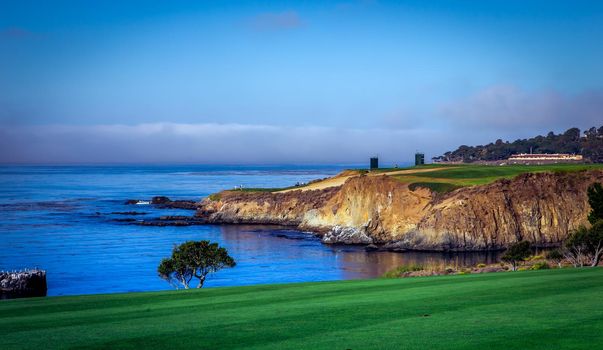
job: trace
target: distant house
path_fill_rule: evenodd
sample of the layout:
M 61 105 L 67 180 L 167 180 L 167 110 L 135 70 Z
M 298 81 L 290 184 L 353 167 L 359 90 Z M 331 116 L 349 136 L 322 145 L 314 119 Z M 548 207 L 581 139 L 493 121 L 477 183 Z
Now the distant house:
M 516 163 L 520 164 L 527 163 L 549 163 L 572 162 L 579 162 L 583 161 L 583 155 L 569 154 L 526 154 L 522 153 L 513 155 L 508 158 L 509 163 Z

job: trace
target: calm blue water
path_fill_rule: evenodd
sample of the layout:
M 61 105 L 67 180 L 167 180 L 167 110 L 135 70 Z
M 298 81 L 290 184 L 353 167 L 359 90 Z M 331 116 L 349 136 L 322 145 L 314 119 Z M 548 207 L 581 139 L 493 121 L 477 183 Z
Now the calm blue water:
M 149 199 L 153 196 L 164 195 L 174 199 L 200 199 L 215 192 L 241 185 L 248 187 L 280 187 L 332 175 L 350 166 L 59 166 L 0 166 L 0 271 L 36 267 L 48 270 L 49 295 L 103 293 L 170 289 L 169 285 L 156 276 L 156 268 L 161 258 L 169 256 L 173 245 L 189 240 L 208 239 L 226 247 L 237 262 L 236 268 L 222 270 L 208 279 L 206 287 L 346 279 L 374 277 L 402 263 L 428 259 L 460 259 L 439 254 L 365 252 L 362 247 L 325 246 L 313 235 L 287 228 L 264 226 L 222 226 L 156 227 L 129 225 L 114 220 L 130 217 L 111 213 L 136 210 L 148 213 L 135 218 L 150 218 L 162 215 L 192 215 L 193 211 L 156 209 L 150 206 L 133 206 L 124 204 L 125 199 Z M 487 257 L 471 255 L 460 257 L 473 262 Z

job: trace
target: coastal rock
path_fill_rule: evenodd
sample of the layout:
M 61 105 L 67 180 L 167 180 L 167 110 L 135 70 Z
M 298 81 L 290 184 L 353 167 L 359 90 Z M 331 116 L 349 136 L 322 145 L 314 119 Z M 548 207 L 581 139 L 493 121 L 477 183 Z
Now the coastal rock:
M 335 226 L 329 231 L 323 235 L 322 239 L 321 239 L 323 243 L 332 244 L 342 243 L 343 244 L 369 244 L 373 243 L 373 239 L 366 234 L 365 229 L 361 228 Z
M 301 225 L 304 221 L 306 214 L 324 206 L 330 198 L 338 192 L 338 187 L 320 190 L 304 191 L 294 191 L 282 193 L 260 192 L 245 192 L 233 190 L 220 192 L 218 196 L 206 198 L 199 204 L 196 216 L 205 219 L 208 223 L 249 224 L 273 224 L 295 226 Z
M 130 199 L 125 201 L 125 205 L 130 205 L 151 204 L 155 206 L 161 208 L 177 209 L 198 210 L 198 205 L 195 201 L 189 200 L 172 200 L 168 197 L 162 196 L 154 196 L 150 201 L 142 200 L 138 200 Z
M 175 216 L 162 216 L 158 218 L 148 219 L 149 220 L 136 221 L 136 225 L 147 226 L 158 226 L 162 227 L 167 226 L 187 226 L 204 224 L 207 222 L 201 218 L 193 216 L 185 216 L 177 215 Z
M 465 187 L 441 195 L 421 187 L 410 189 L 408 185 L 388 176 L 362 176 L 350 177 L 341 186 L 312 190 L 296 190 L 283 193 L 223 191 L 198 203 L 197 217 L 209 223 L 249 223 L 290 225 L 322 235 L 325 243 L 376 243 L 383 249 L 399 251 L 410 250 L 460 251 L 499 250 L 517 241 L 528 240 L 538 246 L 552 246 L 560 243 L 570 231 L 588 223 L 587 216 L 590 209 L 585 191 L 593 182 L 603 182 L 603 170 L 585 171 L 523 174 L 511 180 L 503 179 L 486 185 Z
M 171 201 L 168 197 L 164 196 L 156 196 L 151 199 L 151 204 L 157 205 L 158 204 L 166 204 L 171 202 Z
M 37 297 L 46 296 L 47 292 L 46 272 L 41 270 L 25 270 L 27 271 L 9 272 L 0 272 L 0 299 L 6 299 L 30 297 Z
M 373 244 L 370 244 L 365 247 L 365 251 L 370 252 L 375 251 L 379 251 L 379 247 L 378 246 Z

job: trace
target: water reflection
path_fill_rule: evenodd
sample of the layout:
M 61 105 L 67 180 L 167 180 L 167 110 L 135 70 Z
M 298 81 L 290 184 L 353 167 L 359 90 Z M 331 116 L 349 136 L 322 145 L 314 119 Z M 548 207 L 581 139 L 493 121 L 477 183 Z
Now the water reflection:
M 377 277 L 396 267 L 407 264 L 418 264 L 441 263 L 451 266 L 474 266 L 480 263 L 489 264 L 499 262 L 501 252 L 382 252 L 376 251 L 368 252 L 361 246 L 327 245 L 322 244 L 319 239 L 310 233 L 271 225 L 225 225 L 220 227 L 221 239 L 236 251 L 254 254 L 257 258 L 261 258 L 266 253 L 272 258 L 278 259 L 279 256 L 302 263 L 319 264 L 332 261 L 334 266 L 340 274 L 339 279 L 352 279 Z M 313 271 L 322 266 L 313 266 Z

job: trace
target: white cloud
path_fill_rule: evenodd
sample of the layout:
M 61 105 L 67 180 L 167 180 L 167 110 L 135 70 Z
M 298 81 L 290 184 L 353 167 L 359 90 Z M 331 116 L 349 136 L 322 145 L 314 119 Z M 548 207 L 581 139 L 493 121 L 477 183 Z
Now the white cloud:
M 41 126 L 37 125 L 0 127 L 0 163 L 104 163 L 173 162 L 224 163 L 343 163 L 364 162 L 370 155 L 377 154 L 386 162 L 396 163 L 411 160 L 416 149 L 421 149 L 432 155 L 457 145 L 460 140 L 439 131 L 421 130 L 349 129 L 318 127 L 289 127 L 269 125 L 148 123 L 135 125 L 95 125 L 89 126 L 57 125 Z

